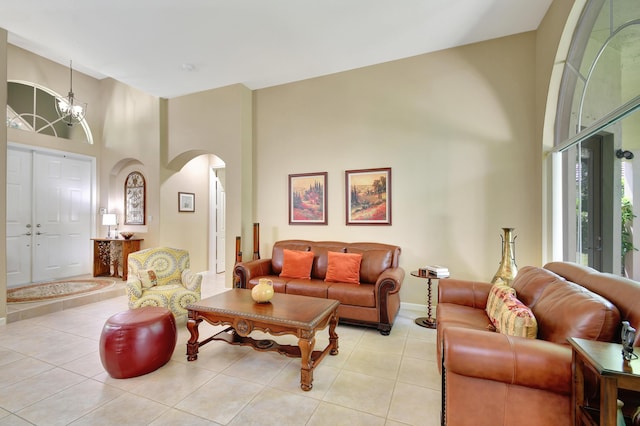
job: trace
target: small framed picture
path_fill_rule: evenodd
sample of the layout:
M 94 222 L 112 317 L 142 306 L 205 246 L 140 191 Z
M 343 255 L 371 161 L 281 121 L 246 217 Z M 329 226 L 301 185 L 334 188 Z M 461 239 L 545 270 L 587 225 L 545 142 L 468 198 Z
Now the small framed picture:
M 391 168 L 377 168 L 379 169 L 349 170 L 345 171 L 346 215 L 346 225 L 391 225 Z
M 318 173 L 295 174 L 289 174 L 289 225 L 306 224 L 327 225 L 327 196 L 326 192 L 327 184 L 327 172 L 316 172 Z
M 178 192 L 178 212 L 195 212 L 195 193 Z

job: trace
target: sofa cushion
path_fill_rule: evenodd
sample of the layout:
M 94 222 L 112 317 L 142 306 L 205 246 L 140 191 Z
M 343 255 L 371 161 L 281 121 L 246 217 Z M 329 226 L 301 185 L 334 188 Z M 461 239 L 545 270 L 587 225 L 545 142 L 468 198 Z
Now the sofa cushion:
M 251 278 L 248 282 L 246 286 L 247 289 L 252 289 L 257 285 L 258 285 L 261 278 L 266 278 L 271 280 L 273 284 L 274 292 L 281 293 L 286 293 L 286 287 L 288 283 L 291 279 L 290 278 L 282 277 L 274 275 L 262 275 L 264 276 L 259 276 Z
M 281 277 L 289 278 L 310 279 L 312 265 L 314 257 L 313 252 L 307 251 L 300 251 L 285 249 L 283 249 L 283 262 L 282 271 L 280 274 Z
M 538 338 L 545 340 L 566 345 L 568 337 L 584 338 L 589 340 L 610 341 L 616 341 L 620 323 L 620 313 L 616 306 L 601 296 L 586 289 L 574 283 L 561 279 L 547 285 L 536 304 L 531 308 L 538 322 Z
M 610 273 L 601 273 L 590 267 L 568 262 L 551 262 L 543 266 L 572 282 L 578 283 L 589 290 L 601 295 L 615 305 L 618 309 L 620 313 L 621 321 L 629 321 L 631 326 L 640 330 L 640 282 L 631 279 Z M 640 346 L 640 333 L 636 333 L 636 338 L 634 342 L 634 346 Z
M 506 335 L 515 336 L 533 339 L 537 338 L 537 322 L 533 312 L 513 295 L 510 295 L 501 306 L 498 316 L 498 321 L 496 327 L 496 331 Z
M 348 253 L 328 252 L 328 263 L 325 281 L 330 282 L 339 282 L 355 284 L 360 284 L 360 266 L 362 258 L 362 254 Z
M 286 293 L 289 294 L 301 295 L 313 297 L 327 298 L 327 290 L 330 284 L 331 283 L 326 283 L 322 280 L 313 279 L 309 280 L 291 279 L 286 285 Z
M 511 285 L 515 289 L 518 299 L 531 309 L 533 309 L 546 287 L 550 284 L 563 278 L 552 272 L 542 268 L 530 266 L 525 266 L 519 270 L 517 275 Z
M 328 287 L 327 296 L 328 298 L 340 301 L 341 304 L 365 307 L 376 307 L 375 286 L 371 284 L 365 284 L 357 285 L 342 283 L 333 283 Z
M 155 273 L 158 285 L 182 284 L 182 271 L 189 268 L 189 252 L 186 250 L 167 247 L 160 247 L 141 250 L 130 254 L 129 261 L 129 267 L 132 272 L 145 269 L 152 269 Z
M 367 283 L 375 283 L 382 272 L 391 267 L 392 267 L 393 253 L 391 249 L 386 250 L 382 249 L 364 249 L 352 247 L 347 247 L 347 253 L 358 253 L 362 254 L 362 260 L 360 266 L 360 282 Z
M 496 326 L 500 310 L 505 301 L 511 296 L 515 296 L 516 292 L 512 287 L 503 283 L 496 283 L 491 288 L 487 300 L 485 311 L 494 326 Z
M 279 241 L 274 244 L 272 251 L 271 266 L 272 264 L 272 272 L 277 275 L 281 273 L 283 265 L 284 259 L 284 249 L 300 251 L 310 251 L 310 242 L 305 240 L 286 240 L 282 241 Z
M 442 327 L 450 325 L 459 326 L 481 330 L 489 330 L 494 331 L 494 327 L 489 320 L 484 309 L 480 309 L 453 303 L 438 303 L 437 308 L 437 323 Z
M 311 250 L 314 254 L 314 259 L 311 274 L 311 278 L 323 280 L 325 279 L 328 265 L 328 252 L 335 252 L 344 253 L 345 251 L 344 244 L 329 242 L 321 242 L 323 243 L 318 243 L 311 246 Z

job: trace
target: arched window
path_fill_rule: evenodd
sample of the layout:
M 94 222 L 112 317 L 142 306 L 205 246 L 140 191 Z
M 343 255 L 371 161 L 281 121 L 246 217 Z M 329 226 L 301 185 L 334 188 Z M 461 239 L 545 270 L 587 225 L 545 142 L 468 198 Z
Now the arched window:
M 56 93 L 46 88 L 33 83 L 18 81 L 9 81 L 7 88 L 7 127 L 14 128 L 87 143 L 93 144 L 92 134 L 84 118 L 77 126 L 68 126 L 57 114 L 55 104 Z
M 125 193 L 125 225 L 145 225 L 146 207 L 146 186 L 144 177 L 141 172 L 136 171 L 130 173 L 125 180 L 125 185 L 124 189 Z
M 561 156 L 562 178 L 554 175 L 554 192 L 562 191 L 563 258 L 593 267 L 599 270 L 640 278 L 640 257 L 634 256 L 635 248 L 640 246 L 640 232 L 633 233 L 634 199 L 640 203 L 640 157 L 640 40 L 640 3 L 636 1 L 618 0 L 589 0 L 585 6 L 572 40 L 563 75 L 556 121 L 554 152 Z

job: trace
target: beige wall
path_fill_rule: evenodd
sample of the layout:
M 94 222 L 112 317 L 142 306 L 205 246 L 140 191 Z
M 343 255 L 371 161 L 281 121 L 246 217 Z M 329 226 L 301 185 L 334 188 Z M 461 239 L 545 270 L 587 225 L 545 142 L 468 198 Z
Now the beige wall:
M 137 237 L 144 238 L 141 248 L 151 247 L 159 244 L 160 190 L 160 99 L 149 95 L 111 79 L 105 79 L 100 82 L 100 89 L 104 121 L 104 130 L 101 134 L 102 145 L 99 157 L 98 177 L 99 187 L 98 208 L 107 208 L 109 212 L 117 214 L 119 223 L 119 231 L 126 230 L 135 233 Z M 145 178 L 146 190 L 146 216 L 145 225 L 124 225 L 124 185 L 126 178 L 133 171 L 140 171 Z M 100 237 L 107 231 L 103 227 L 99 226 Z
M 173 179 L 172 174 L 183 167 L 190 160 L 204 154 L 213 154 L 225 163 L 226 223 L 226 283 L 231 284 L 235 249 L 235 236 L 242 236 L 245 243 L 249 240 L 253 218 L 252 181 L 253 171 L 252 92 L 241 84 L 227 87 L 172 99 L 168 101 L 168 133 L 167 166 L 161 196 L 169 222 L 163 220 L 162 239 L 172 240 L 179 235 L 174 231 L 181 226 L 189 226 L 191 239 L 182 238 L 194 257 L 191 264 L 195 271 L 206 270 L 208 250 L 208 222 L 203 213 L 209 208 L 208 193 L 209 170 L 194 171 L 194 165 L 189 164 L 189 172 L 179 179 Z M 197 214 L 176 213 L 177 191 L 196 192 Z M 208 163 L 204 160 L 197 163 L 206 168 Z M 215 266 L 211 264 L 210 269 L 215 271 Z
M 92 145 L 74 140 L 62 139 L 40 134 L 36 134 L 15 129 L 8 129 L 8 141 L 35 146 L 46 149 L 65 151 L 94 157 L 98 157 L 100 151 L 103 120 L 103 109 L 101 105 L 100 86 L 99 81 L 74 70 L 74 92 L 78 98 L 89 104 L 85 117 L 92 133 L 94 142 Z M 23 81 L 40 85 L 65 95 L 69 89 L 69 68 L 53 62 L 12 45 L 8 45 L 7 56 L 7 79 L 11 81 Z M 74 131 L 82 132 L 80 126 L 75 126 Z
M 519 265 L 540 264 L 544 258 L 542 247 L 542 142 L 551 119 L 544 113 L 555 100 L 550 67 L 557 68 L 556 48 L 572 1 L 555 0 L 542 24 L 543 32 L 527 33 L 252 92 L 241 84 L 167 100 L 156 98 L 109 79 L 99 81 L 74 72 L 74 92 L 89 105 L 87 116 L 96 142 L 95 146 L 61 143 L 43 137 L 27 138 L 24 132 L 8 129 L 19 142 L 61 149 L 97 157 L 97 208 L 119 209 L 123 204 L 122 186 L 127 173 L 140 169 L 147 179 L 147 226 L 130 228 L 145 238 L 144 246 L 163 244 L 185 247 L 192 252 L 192 268 L 197 271 L 207 270 L 209 165 L 212 153 L 224 161 L 227 202 L 226 269 L 230 284 L 236 234 L 243 237 L 243 253 L 251 253 L 252 222 L 260 222 L 261 256 L 269 258 L 273 242 L 286 238 L 353 241 L 380 241 L 402 246 L 401 266 L 410 271 L 429 262 L 448 265 L 454 277 L 490 280 L 499 265 L 501 226 L 516 227 L 516 258 Z M 392 166 L 393 226 L 345 226 L 344 170 Z M 287 207 L 287 174 L 328 171 L 328 226 L 288 226 Z M 7 55 L 0 53 L 0 65 L 8 57 L 8 78 L 33 81 L 66 94 L 69 69 L 9 45 Z M 408 275 L 401 293 L 403 303 L 425 304 L 425 282 Z M 196 214 L 177 213 L 177 191 L 196 192 Z M 0 294 L 7 293 L 4 276 L 0 280 Z M 0 297 L 0 319 L 4 316 L 4 297 Z M 1 192 L 6 185 L 6 177 L 2 177 Z M 103 228 L 96 226 L 96 233 L 102 236 Z M 0 250 L 4 262 L 4 245 Z
M 454 277 L 490 280 L 496 271 L 501 255 L 501 227 L 516 227 L 516 259 L 519 265 L 541 264 L 540 188 L 539 143 L 535 137 L 535 33 L 527 33 L 258 91 L 255 105 L 256 165 L 256 219 L 261 225 L 261 251 L 266 258 L 274 241 L 289 238 L 352 241 L 377 241 L 402 246 L 401 266 L 408 272 L 429 263 L 446 264 Z M 392 167 L 392 226 L 345 226 L 344 170 Z M 328 226 L 289 226 L 287 213 L 287 174 L 328 171 Z M 408 276 L 401 291 L 402 302 L 425 303 L 425 281 Z

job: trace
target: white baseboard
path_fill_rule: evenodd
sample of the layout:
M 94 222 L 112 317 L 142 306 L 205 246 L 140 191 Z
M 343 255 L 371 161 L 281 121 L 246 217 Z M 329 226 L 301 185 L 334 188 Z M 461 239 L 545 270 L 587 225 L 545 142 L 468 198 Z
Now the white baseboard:
M 427 308 L 425 304 L 421 304 L 411 303 L 401 302 L 401 308 L 404 309 L 411 310 L 426 311 Z
M 7 324 L 6 319 L 6 317 L 2 317 L 4 318 L 0 318 L 0 326 L 5 325 Z

